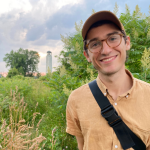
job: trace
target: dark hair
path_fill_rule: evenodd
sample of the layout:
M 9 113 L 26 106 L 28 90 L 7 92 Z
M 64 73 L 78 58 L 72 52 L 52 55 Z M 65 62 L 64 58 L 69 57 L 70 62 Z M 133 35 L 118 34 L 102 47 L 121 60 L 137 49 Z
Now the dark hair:
M 103 20 L 99 21 L 95 23 L 91 26 L 86 34 L 85 39 L 83 42 L 84 42 L 84 49 L 88 55 L 86 44 L 87 45 L 86 41 L 87 35 L 90 30 L 99 26 L 101 26 L 105 24 L 112 24 L 116 26 L 122 33 L 124 36 L 123 37 L 126 43 L 127 38 L 126 34 L 124 30 L 120 30 L 120 28 L 115 24 L 111 21 L 109 20 Z

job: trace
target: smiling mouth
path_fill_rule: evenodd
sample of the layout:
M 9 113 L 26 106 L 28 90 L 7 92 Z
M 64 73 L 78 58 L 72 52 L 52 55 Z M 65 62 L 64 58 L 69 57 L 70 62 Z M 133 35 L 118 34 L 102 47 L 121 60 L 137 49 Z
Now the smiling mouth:
M 110 62 L 110 61 L 115 59 L 117 56 L 116 54 L 116 56 L 106 59 L 99 60 L 102 62 Z

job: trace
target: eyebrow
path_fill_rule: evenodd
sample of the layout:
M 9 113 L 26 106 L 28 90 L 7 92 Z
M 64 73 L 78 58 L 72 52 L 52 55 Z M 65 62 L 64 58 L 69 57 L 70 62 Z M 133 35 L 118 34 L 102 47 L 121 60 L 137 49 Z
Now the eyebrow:
M 105 36 L 109 36 L 113 34 L 118 34 L 120 32 L 117 31 L 113 31 L 115 32 L 109 33 Z
M 120 33 L 121 32 L 115 31 L 110 33 L 109 33 L 106 35 L 107 37 L 111 35 Z M 87 40 L 88 42 L 89 43 L 93 41 L 100 39 L 98 38 L 94 38 L 90 40 Z M 86 40 L 85 39 L 85 41 L 86 41 Z

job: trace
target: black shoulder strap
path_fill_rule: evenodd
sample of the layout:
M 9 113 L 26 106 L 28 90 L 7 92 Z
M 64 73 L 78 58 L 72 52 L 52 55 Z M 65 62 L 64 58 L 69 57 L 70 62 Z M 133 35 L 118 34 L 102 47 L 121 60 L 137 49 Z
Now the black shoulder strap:
M 120 116 L 119 117 L 115 109 L 110 103 L 106 96 L 105 97 L 99 88 L 97 84 L 96 80 L 95 80 L 91 82 L 90 81 L 89 86 L 94 97 L 98 104 L 101 109 L 101 115 L 107 120 L 108 124 L 112 127 L 118 138 L 124 150 L 132 147 L 135 150 L 146 150 L 146 147 L 142 140 L 135 135 L 122 120 Z

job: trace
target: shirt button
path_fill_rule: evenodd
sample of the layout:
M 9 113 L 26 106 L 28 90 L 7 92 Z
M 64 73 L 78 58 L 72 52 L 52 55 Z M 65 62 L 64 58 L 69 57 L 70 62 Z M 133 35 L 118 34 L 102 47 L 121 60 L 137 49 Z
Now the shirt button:
M 117 144 L 116 146 L 115 144 L 115 148 L 118 148 Z
M 104 96 L 106 96 L 106 93 L 104 93 Z
M 117 103 L 113 103 L 116 105 L 117 105 Z

